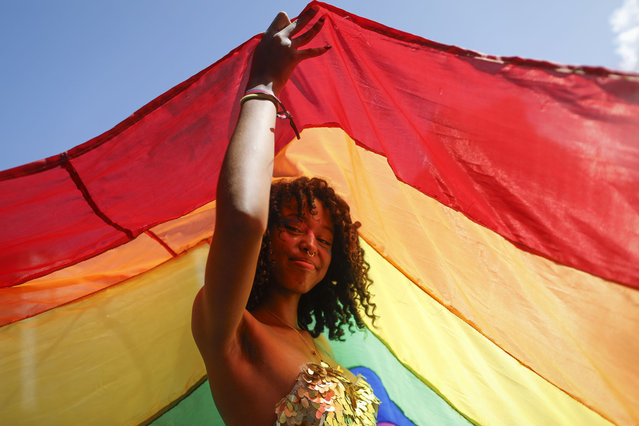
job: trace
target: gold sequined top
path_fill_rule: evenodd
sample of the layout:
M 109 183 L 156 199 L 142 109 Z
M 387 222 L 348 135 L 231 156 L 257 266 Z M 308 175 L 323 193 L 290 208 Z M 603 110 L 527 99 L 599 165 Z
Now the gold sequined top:
M 354 384 L 344 376 L 343 371 L 339 366 L 334 368 L 323 362 L 319 364 L 309 362 L 303 367 L 291 392 L 276 405 L 275 412 L 277 417 L 275 425 L 329 425 L 334 426 L 347 424 L 356 425 L 375 425 L 378 406 L 380 402 L 375 396 L 370 386 L 360 374 Z

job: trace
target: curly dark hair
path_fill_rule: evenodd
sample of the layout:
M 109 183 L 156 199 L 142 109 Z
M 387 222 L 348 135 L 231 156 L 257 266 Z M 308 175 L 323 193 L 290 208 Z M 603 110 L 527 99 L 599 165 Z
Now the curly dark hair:
M 343 340 L 344 333 L 343 326 L 347 326 L 352 333 L 354 324 L 361 329 L 365 327 L 358 306 L 363 307 L 363 312 L 374 321 L 376 305 L 372 302 L 369 287 L 373 281 L 368 277 L 369 265 L 364 259 L 364 252 L 359 243 L 357 229 L 362 225 L 358 222 L 352 223 L 349 205 L 321 178 L 300 177 L 290 181 L 278 181 L 271 185 L 268 225 L 263 238 L 252 289 L 246 308 L 251 311 L 259 307 L 267 294 L 269 285 L 273 278 L 273 270 L 271 244 L 272 235 L 281 224 L 281 208 L 294 200 L 297 202 L 299 216 L 304 216 L 306 210 L 315 215 L 316 210 L 314 199 L 319 200 L 330 214 L 334 227 L 332 259 L 325 277 L 309 292 L 301 296 L 298 307 L 298 326 L 316 337 L 328 327 L 329 338 L 333 340 Z

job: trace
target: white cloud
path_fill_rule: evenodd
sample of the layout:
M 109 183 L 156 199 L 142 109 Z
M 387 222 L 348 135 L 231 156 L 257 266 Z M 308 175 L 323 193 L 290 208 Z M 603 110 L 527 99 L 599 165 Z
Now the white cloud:
M 610 21 L 612 31 L 616 34 L 615 43 L 617 47 L 615 52 L 621 56 L 620 68 L 627 71 L 632 71 L 639 72 L 639 0 L 624 0 L 624 3 L 611 14 Z

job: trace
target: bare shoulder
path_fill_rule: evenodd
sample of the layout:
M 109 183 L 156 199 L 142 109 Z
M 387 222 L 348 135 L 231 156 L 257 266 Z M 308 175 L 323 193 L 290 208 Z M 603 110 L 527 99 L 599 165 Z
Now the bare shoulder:
M 215 337 L 215 325 L 210 323 L 216 320 L 213 314 L 209 311 L 209 305 L 204 301 L 203 288 L 194 299 L 192 315 L 192 334 L 204 362 L 216 403 L 235 405 L 235 400 L 219 390 L 226 390 L 235 395 L 241 395 L 248 396 L 245 384 L 260 379 L 255 377 L 255 369 L 252 360 L 258 351 L 254 346 L 250 329 L 255 329 L 254 321 L 248 312 L 244 312 L 237 330 L 228 338 L 220 340 Z
M 249 369 L 261 360 L 264 350 L 265 331 L 263 325 L 249 312 L 245 309 L 242 313 L 239 325 L 230 337 L 222 339 L 215 335 L 216 328 L 215 324 L 216 318 L 215 313 L 210 312 L 210 305 L 206 302 L 204 293 L 207 288 L 202 288 L 196 296 L 193 305 L 191 327 L 193 337 L 206 365 L 207 369 L 210 373 L 219 368 L 234 371 L 243 371 Z
M 206 368 L 212 394 L 218 409 L 227 424 L 274 424 L 274 406 L 289 389 L 292 379 L 278 370 L 278 363 L 269 355 L 277 352 L 275 344 L 270 345 L 269 331 L 250 312 L 244 311 L 237 331 L 224 348 L 209 338 L 206 331 L 206 321 L 201 318 L 207 314 L 201 311 L 196 298 L 193 311 L 193 334 Z M 247 401 L 250 401 L 251 410 L 247 410 Z
M 256 328 L 252 323 L 256 321 L 245 309 L 242 315 L 240 323 L 235 332 L 227 339 L 221 339 L 216 336 L 215 331 L 216 314 L 211 311 L 210 304 L 207 303 L 205 293 L 207 287 L 203 287 L 197 294 L 194 300 L 192 311 L 191 328 L 194 339 L 205 361 L 212 359 L 219 363 L 227 361 L 227 357 L 235 362 L 240 362 L 245 358 L 241 355 L 247 350 L 244 346 L 250 339 L 243 338 L 247 332 L 247 328 Z

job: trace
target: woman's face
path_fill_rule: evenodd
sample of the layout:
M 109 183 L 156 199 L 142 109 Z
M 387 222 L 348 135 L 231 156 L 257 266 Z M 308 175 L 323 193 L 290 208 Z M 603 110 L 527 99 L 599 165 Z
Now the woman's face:
M 314 199 L 316 214 L 312 215 L 307 209 L 302 217 L 299 216 L 296 200 L 282 206 L 282 222 L 273 229 L 271 246 L 274 265 L 274 278 L 281 288 L 293 292 L 303 294 L 309 291 L 324 278 L 330 265 L 334 226 L 329 213 L 318 199 Z

